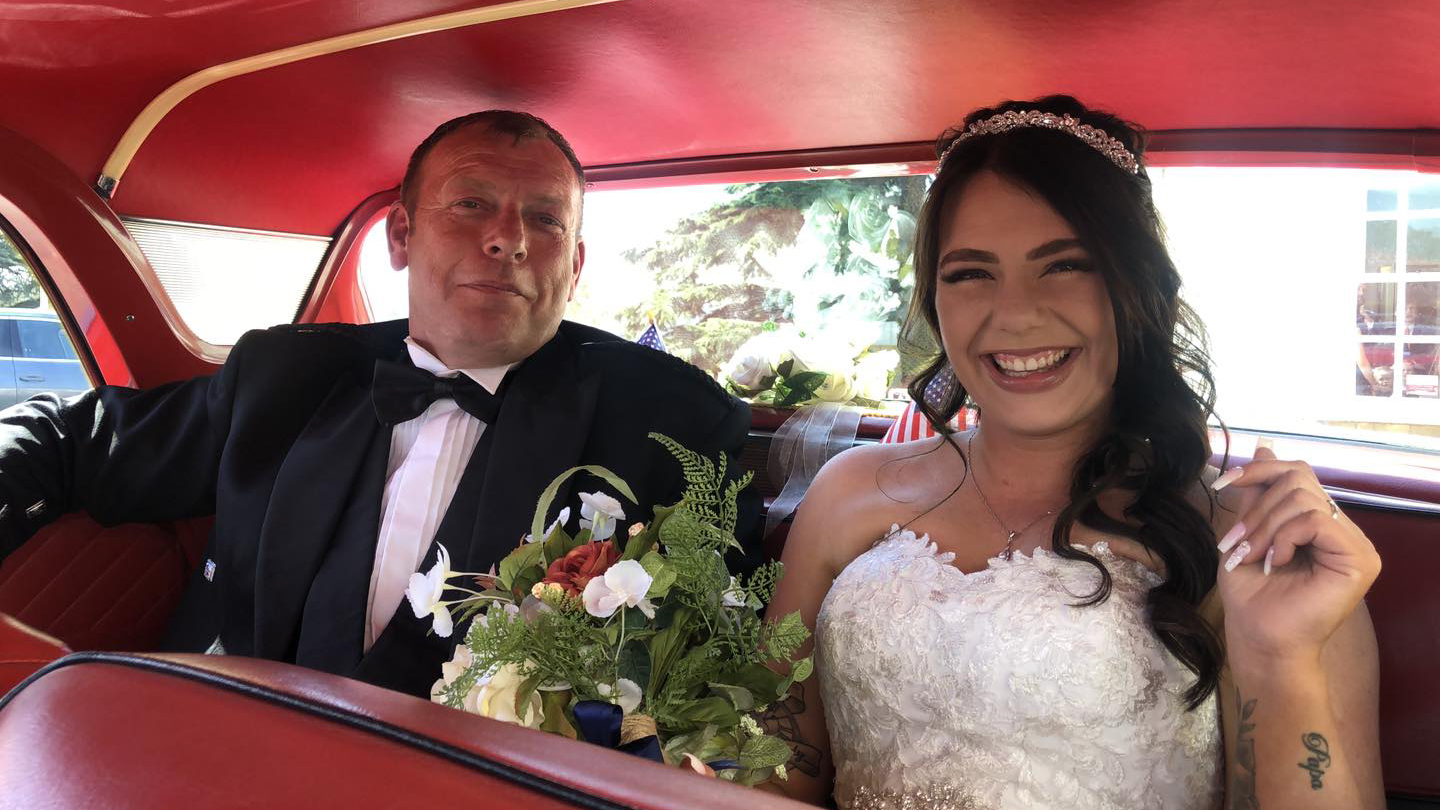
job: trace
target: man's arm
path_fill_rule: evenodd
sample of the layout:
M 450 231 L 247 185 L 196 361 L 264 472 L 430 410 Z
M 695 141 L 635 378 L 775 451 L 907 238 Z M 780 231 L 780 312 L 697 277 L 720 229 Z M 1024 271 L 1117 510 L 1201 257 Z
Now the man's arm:
M 217 376 L 199 378 L 144 390 L 104 386 L 68 400 L 45 394 L 0 412 L 0 560 L 50 521 L 72 511 L 85 511 L 102 523 L 170 520 L 213 513 L 220 453 L 225 443 L 241 353 L 238 344 L 229 361 Z

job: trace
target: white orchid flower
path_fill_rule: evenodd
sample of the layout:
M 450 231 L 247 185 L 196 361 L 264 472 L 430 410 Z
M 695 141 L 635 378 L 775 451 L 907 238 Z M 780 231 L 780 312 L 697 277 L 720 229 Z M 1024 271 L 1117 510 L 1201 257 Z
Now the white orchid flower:
M 744 590 L 740 586 L 737 577 L 732 575 L 730 579 L 730 586 L 722 593 L 722 605 L 726 607 L 743 607 L 747 604 Z
M 424 574 L 417 572 L 411 575 L 406 591 L 406 596 L 416 617 L 421 619 L 432 615 L 434 632 L 441 637 L 449 637 L 453 632 L 453 619 L 446 604 L 440 600 L 445 587 L 445 581 L 455 573 L 450 569 L 450 558 L 447 549 L 441 544 L 437 544 L 438 551 L 436 564 Z
M 598 685 L 597 690 L 601 696 L 619 705 L 624 715 L 632 714 L 639 707 L 643 697 L 643 692 L 640 686 L 630 679 L 619 678 L 615 687 L 605 684 Z
M 570 509 L 567 505 L 558 514 L 556 519 L 546 528 L 541 536 L 537 536 L 527 533 L 525 537 L 525 543 L 532 543 L 542 541 L 555 531 L 556 528 L 568 522 L 570 514 Z
M 654 579 L 636 560 L 625 560 L 611 566 L 603 576 L 590 579 L 582 595 L 582 600 L 588 613 L 599 618 L 607 618 L 614 614 L 621 606 L 638 607 L 647 618 L 654 618 L 654 605 L 645 597 Z
M 603 541 L 613 536 L 616 521 L 626 519 L 619 500 L 600 492 L 593 493 L 580 493 L 579 497 L 582 502 L 580 527 L 592 530 L 592 540 Z

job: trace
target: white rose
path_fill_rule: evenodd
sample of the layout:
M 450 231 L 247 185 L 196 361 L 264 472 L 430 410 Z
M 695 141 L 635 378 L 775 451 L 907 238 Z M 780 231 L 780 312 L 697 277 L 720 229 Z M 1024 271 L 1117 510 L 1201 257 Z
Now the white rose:
M 543 721 L 542 701 L 538 692 L 532 692 L 527 702 L 527 710 L 523 718 L 516 713 L 516 701 L 519 689 L 525 680 L 516 664 L 507 664 L 499 669 L 476 690 L 471 690 L 476 696 L 474 707 L 467 705 L 465 709 L 485 717 L 537 729 Z M 470 696 L 467 695 L 466 703 L 470 704 Z
M 856 384 L 857 394 L 868 399 L 877 400 L 885 399 L 889 388 L 888 384 L 890 375 L 899 362 L 899 353 L 891 349 L 867 354 L 856 363 Z
M 823 384 L 816 389 L 815 394 L 818 399 L 830 402 L 846 402 L 855 396 L 855 389 L 852 381 L 849 376 L 840 374 L 829 374 Z
M 767 378 L 773 378 L 775 374 L 775 369 L 768 359 L 757 355 L 737 355 L 726 375 L 737 386 L 744 389 L 753 390 L 765 388 Z

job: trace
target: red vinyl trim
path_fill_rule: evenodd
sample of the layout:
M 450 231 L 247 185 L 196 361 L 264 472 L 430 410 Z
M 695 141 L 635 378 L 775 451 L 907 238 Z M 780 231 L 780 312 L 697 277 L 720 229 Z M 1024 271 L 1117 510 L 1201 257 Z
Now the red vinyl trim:
M 113 335 L 116 352 L 96 352 L 102 382 L 148 386 L 208 372 L 214 368 L 186 350 L 176 337 L 139 273 L 148 264 L 141 250 L 106 203 L 52 155 L 16 133 L 0 127 L 0 154 L 7 156 L 0 163 L 0 214 L 32 251 L 60 294 L 54 302 L 58 310 L 68 306 L 82 335 Z
M 1403 169 L 1440 173 L 1440 132 L 1423 130 L 1267 129 L 1163 130 L 1151 133 L 1146 155 L 1147 164 L 1154 167 L 1212 165 L 1266 167 L 1292 166 Z M 927 173 L 934 170 L 935 150 L 931 142 L 906 143 L 719 156 L 586 167 L 587 187 L 603 190 L 697 183 L 761 182 L 854 176 L 866 172 L 873 173 L 878 164 L 890 164 L 888 174 Z
M 388 189 L 366 199 L 350 213 L 334 237 L 318 272 L 304 298 L 296 323 L 334 322 L 368 323 L 371 319 L 358 283 L 358 267 L 363 240 L 377 221 L 384 219 L 390 207 L 399 197 L 399 189 Z

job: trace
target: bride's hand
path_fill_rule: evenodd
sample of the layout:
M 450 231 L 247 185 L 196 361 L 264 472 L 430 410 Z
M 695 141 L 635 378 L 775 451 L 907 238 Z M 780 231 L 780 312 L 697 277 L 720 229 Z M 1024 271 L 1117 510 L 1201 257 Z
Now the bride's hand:
M 1250 464 L 1226 472 L 1213 486 L 1232 486 L 1239 496 L 1238 523 L 1221 539 L 1218 587 L 1225 613 L 1227 656 L 1233 664 L 1245 662 L 1261 667 L 1283 663 L 1316 661 L 1327 639 L 1354 610 L 1380 571 L 1381 563 L 1375 548 L 1362 531 L 1344 515 L 1324 491 L 1310 466 L 1304 462 L 1277 460 L 1269 446 L 1261 446 Z

